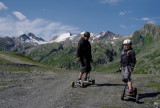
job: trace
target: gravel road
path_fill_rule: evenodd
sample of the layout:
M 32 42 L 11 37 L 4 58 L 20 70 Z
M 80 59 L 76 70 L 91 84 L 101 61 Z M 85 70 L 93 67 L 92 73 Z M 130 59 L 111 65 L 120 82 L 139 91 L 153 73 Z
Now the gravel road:
M 153 103 L 158 99 L 160 93 L 156 87 L 148 87 L 151 81 L 160 82 L 159 76 L 155 75 L 142 75 L 138 74 L 136 75 L 132 75 L 133 81 L 133 86 L 138 88 L 138 92 L 140 95 L 140 101 L 138 104 L 133 101 L 135 100 L 129 100 L 121 101 L 120 96 L 124 87 L 124 83 L 121 80 L 121 75 L 119 74 L 94 73 L 90 76 L 96 80 L 95 85 L 91 85 L 84 88 L 77 86 L 73 88 L 70 85 L 71 81 L 77 80 L 78 72 L 37 72 L 25 73 L 19 72 L 15 73 L 9 72 L 8 75 L 6 71 L 6 74 L 1 74 L 0 79 L 1 77 L 1 82 L 8 82 L 6 85 L 0 86 L 0 107 L 3 108 L 104 108 L 117 107 L 117 108 L 121 107 L 142 108 L 147 107 L 145 108 L 153 107 Z

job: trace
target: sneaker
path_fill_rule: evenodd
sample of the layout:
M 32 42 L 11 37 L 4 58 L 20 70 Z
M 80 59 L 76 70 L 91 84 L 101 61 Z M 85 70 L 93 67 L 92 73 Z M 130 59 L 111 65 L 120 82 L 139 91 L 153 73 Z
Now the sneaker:
M 77 84 L 78 83 L 82 82 L 81 81 L 81 78 L 78 78 Z
M 134 93 L 134 91 L 132 90 L 127 89 L 125 93 L 127 95 L 133 95 Z

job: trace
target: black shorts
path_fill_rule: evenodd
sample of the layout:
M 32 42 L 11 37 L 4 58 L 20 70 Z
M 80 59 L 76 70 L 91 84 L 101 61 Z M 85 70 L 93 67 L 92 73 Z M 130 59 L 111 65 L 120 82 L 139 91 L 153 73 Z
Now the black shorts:
M 84 57 L 80 58 L 81 68 L 81 72 L 83 73 L 87 72 L 85 73 L 89 73 L 91 70 L 90 59 L 85 59 L 87 58 Z

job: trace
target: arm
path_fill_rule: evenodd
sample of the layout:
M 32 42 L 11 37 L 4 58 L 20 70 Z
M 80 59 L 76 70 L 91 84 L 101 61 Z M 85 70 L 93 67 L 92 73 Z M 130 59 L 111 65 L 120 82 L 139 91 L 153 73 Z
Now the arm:
M 80 54 L 82 46 L 81 39 L 78 43 L 77 50 L 76 49 L 76 54 L 77 58 L 80 58 L 80 55 L 82 54 Z
M 91 47 L 91 43 L 90 45 L 90 60 L 93 61 L 92 58 Z
M 119 70 L 121 70 L 122 66 L 122 61 L 121 63 L 122 60 L 120 58 L 120 65 Z
M 131 56 L 131 62 L 129 67 L 130 67 L 133 72 L 136 62 L 135 52 L 133 50 L 130 56 Z

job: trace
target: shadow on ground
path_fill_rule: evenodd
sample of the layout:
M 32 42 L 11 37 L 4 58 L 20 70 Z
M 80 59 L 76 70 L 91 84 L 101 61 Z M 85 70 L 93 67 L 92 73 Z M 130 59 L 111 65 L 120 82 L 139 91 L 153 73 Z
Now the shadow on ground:
M 160 92 L 156 92 L 154 93 L 149 93 L 139 94 L 140 98 L 139 96 L 139 99 L 148 98 L 155 97 L 159 95 L 160 93 Z
M 108 83 L 104 83 L 102 84 L 96 84 L 94 85 L 98 87 L 107 86 L 125 86 L 125 84 L 112 84 Z
M 140 101 L 140 100 L 146 98 L 152 98 L 158 96 L 160 93 L 160 92 L 157 92 L 153 93 L 149 93 L 139 94 L 139 100 L 138 104 L 142 104 L 145 103 Z M 130 101 L 135 102 L 135 99 L 130 99 L 132 98 L 124 100 L 126 101 Z

